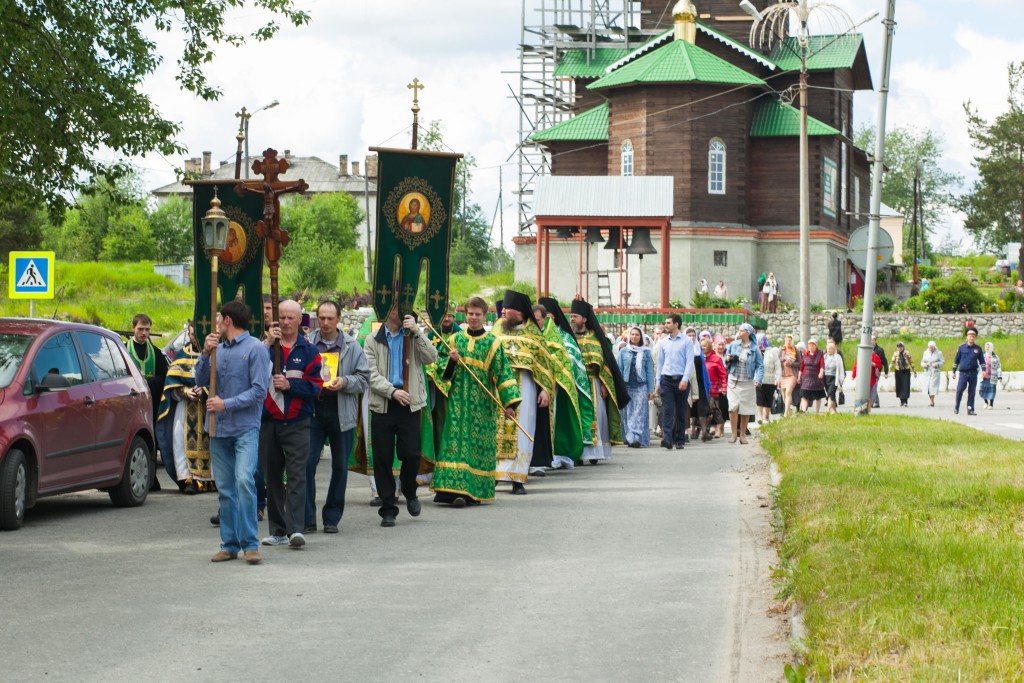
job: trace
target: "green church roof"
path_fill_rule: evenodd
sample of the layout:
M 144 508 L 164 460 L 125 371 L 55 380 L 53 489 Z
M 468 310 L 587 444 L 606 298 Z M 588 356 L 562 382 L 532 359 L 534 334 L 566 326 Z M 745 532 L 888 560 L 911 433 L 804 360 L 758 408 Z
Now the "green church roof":
M 604 48 L 598 47 L 588 61 L 588 49 L 569 49 L 564 52 L 554 72 L 554 78 L 599 78 L 603 76 L 607 67 L 626 56 L 631 51 L 624 48 Z
M 794 107 L 783 103 L 779 100 L 770 96 L 764 96 L 757 102 L 751 126 L 750 137 L 781 137 L 800 136 L 800 111 Z M 840 131 L 808 115 L 808 136 L 824 136 L 841 135 Z
M 534 133 L 529 139 L 536 142 L 565 141 L 608 141 L 608 118 L 609 104 L 605 102 L 570 119 L 559 123 L 545 130 Z
M 693 82 L 744 85 L 766 85 L 761 79 L 684 40 L 675 40 L 635 60 L 629 62 L 589 85 L 587 89 L 599 89 L 641 83 L 672 83 Z
M 845 34 L 843 35 L 815 35 L 810 37 L 808 48 L 808 71 L 853 68 L 859 51 L 863 49 L 863 36 L 859 34 Z M 789 37 L 775 44 L 768 57 L 782 69 L 788 71 L 799 71 L 801 67 L 800 50 L 796 37 Z

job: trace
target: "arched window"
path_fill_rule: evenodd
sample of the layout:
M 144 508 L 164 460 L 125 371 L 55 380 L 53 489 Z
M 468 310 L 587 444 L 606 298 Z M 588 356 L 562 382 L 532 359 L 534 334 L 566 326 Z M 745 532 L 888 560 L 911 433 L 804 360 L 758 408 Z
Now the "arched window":
M 623 142 L 621 149 L 621 176 L 633 176 L 634 160 L 634 151 L 632 143 L 628 140 Z
M 726 190 L 725 180 L 726 178 L 726 147 L 723 141 L 718 138 L 713 138 L 709 145 L 709 149 L 708 192 L 712 194 L 725 194 Z

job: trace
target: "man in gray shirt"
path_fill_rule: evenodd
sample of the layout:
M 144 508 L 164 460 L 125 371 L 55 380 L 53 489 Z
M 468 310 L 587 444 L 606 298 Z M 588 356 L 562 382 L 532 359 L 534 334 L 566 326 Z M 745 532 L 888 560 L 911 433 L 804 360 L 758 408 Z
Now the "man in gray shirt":
M 210 438 L 212 468 L 219 495 L 221 550 L 210 559 L 215 563 L 234 559 L 243 551 L 246 562 L 256 564 L 260 562 L 255 482 L 254 477 L 258 462 L 258 445 L 262 411 L 270 380 L 270 373 L 264 345 L 247 332 L 251 317 L 250 309 L 243 302 L 232 300 L 221 306 L 217 331 L 207 335 L 201 357 L 195 367 L 196 385 L 209 387 L 211 377 L 210 355 L 216 351 L 216 395 L 211 395 L 207 402 L 207 432 L 213 419 L 216 434 Z

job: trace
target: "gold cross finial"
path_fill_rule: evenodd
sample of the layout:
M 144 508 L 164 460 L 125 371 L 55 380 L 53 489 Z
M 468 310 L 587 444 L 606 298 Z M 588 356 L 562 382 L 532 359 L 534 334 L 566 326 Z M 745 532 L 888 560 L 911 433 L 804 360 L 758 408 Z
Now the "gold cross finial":
M 418 81 L 418 78 L 414 78 L 412 83 L 407 85 L 407 88 L 413 90 L 413 111 L 414 113 L 419 111 L 418 95 L 418 91 L 423 89 L 426 87 Z

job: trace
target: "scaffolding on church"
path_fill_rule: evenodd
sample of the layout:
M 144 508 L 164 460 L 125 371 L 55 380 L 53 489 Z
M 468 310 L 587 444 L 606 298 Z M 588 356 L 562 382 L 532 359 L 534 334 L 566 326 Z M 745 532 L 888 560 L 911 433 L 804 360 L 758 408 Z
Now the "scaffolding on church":
M 513 93 L 519 108 L 518 144 L 515 153 L 518 168 L 516 193 L 519 211 L 519 234 L 532 234 L 532 197 L 535 178 L 550 173 L 550 159 L 545 151 L 529 139 L 533 133 L 546 129 L 573 116 L 576 97 L 574 79 L 556 77 L 555 71 L 563 54 L 568 50 L 580 50 L 588 63 L 595 57 L 597 48 L 629 48 L 638 46 L 664 29 L 654 27 L 642 29 L 642 14 L 648 12 L 642 5 L 659 4 L 635 0 L 522 0 L 522 20 L 519 50 L 519 89 Z

